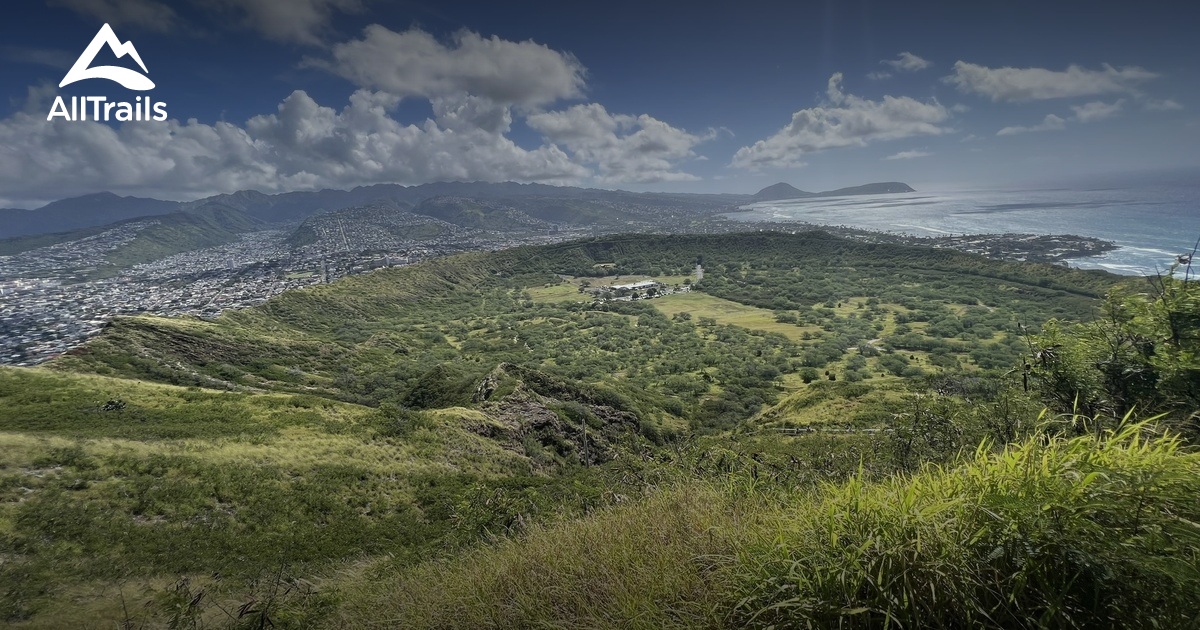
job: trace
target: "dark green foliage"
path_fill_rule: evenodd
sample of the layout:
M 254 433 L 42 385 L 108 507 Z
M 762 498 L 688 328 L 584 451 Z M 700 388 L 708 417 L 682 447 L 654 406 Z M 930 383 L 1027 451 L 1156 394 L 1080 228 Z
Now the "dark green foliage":
M 1196 420 L 1200 399 L 1200 284 L 1169 276 L 1154 279 L 1146 291 L 1139 293 L 1115 292 L 1105 301 L 1101 316 L 1092 322 L 1072 324 L 1051 321 L 1042 334 L 1032 339 L 1027 364 L 1027 383 L 1031 380 L 1048 404 L 1063 412 L 1078 410 L 1082 413 L 1116 422 L 1135 410 L 1142 414 L 1163 413 L 1179 429 L 1195 436 L 1200 429 Z

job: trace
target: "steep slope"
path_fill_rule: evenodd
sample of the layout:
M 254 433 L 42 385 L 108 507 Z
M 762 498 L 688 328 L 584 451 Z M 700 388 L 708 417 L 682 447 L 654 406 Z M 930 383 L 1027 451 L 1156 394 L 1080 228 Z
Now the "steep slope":
M 244 233 L 260 228 L 261 222 L 235 209 L 215 204 L 210 204 L 188 212 L 178 212 L 145 220 L 150 225 L 137 233 L 133 240 L 106 255 L 108 263 L 117 269 L 155 260 L 178 253 L 231 242 Z
M 145 198 L 123 197 L 107 192 L 102 192 L 53 202 L 35 210 L 0 210 L 0 238 L 69 231 L 77 229 L 105 225 L 137 217 L 163 215 L 179 210 L 179 203 Z
M 262 228 L 261 222 L 233 208 L 213 203 L 189 211 L 129 219 L 98 227 L 83 228 L 67 232 L 18 237 L 0 241 L 0 255 L 13 255 L 29 252 L 33 255 L 38 255 L 37 249 L 60 244 L 82 246 L 86 242 L 88 248 L 99 253 L 81 260 L 88 266 L 80 270 L 93 278 L 109 277 L 136 264 L 153 261 L 178 253 L 231 242 L 242 234 Z
M 0 624 L 31 620 L 41 627 L 78 627 L 128 615 L 118 600 L 98 590 L 115 579 L 136 589 L 158 590 L 162 572 L 204 580 L 229 579 L 206 588 L 214 600 L 243 597 L 246 580 L 259 579 L 269 567 L 310 568 L 365 554 L 389 554 L 409 561 L 440 554 L 548 513 L 575 513 L 610 485 L 601 476 L 578 468 L 610 461 L 642 443 L 629 413 L 588 402 L 588 395 L 566 386 L 550 391 L 542 386 L 549 376 L 498 368 L 510 392 L 494 394 L 482 410 L 454 407 L 417 412 L 390 405 L 372 408 L 304 395 L 208 390 L 34 369 L 0 368 L 0 517 L 4 535 L 0 537 Z

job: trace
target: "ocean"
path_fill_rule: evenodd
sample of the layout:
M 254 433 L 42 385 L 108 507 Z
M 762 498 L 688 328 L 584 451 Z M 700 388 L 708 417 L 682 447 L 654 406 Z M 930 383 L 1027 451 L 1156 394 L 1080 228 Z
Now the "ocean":
M 814 224 L 850 227 L 920 236 L 1002 233 L 1070 234 L 1095 237 L 1114 242 L 1120 248 L 1102 255 L 1070 260 L 1072 267 L 1104 269 L 1119 274 L 1140 275 L 1166 271 L 1179 255 L 1191 253 L 1200 235 L 1200 177 L 1129 179 L 1119 182 L 1091 182 L 1081 185 L 1025 189 L 1005 188 L 965 190 L 922 190 L 911 193 L 762 202 L 743 207 L 749 211 L 729 214 L 732 219 L 752 221 L 800 221 Z

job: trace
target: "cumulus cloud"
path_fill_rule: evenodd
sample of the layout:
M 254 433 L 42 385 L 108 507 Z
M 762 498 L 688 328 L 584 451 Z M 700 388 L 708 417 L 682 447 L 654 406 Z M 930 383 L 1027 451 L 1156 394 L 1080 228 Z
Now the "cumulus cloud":
M 1095 101 L 1076 106 L 1071 107 L 1074 113 L 1072 119 L 1078 122 L 1085 123 L 1096 122 L 1110 118 L 1120 112 L 1123 108 L 1125 102 L 1123 98 L 1111 103 L 1107 103 L 1100 101 Z
M 1057 131 L 1065 128 L 1065 120 L 1057 115 L 1048 114 L 1041 123 L 1031 126 L 1012 126 L 1003 128 L 995 134 L 999 136 L 1013 135 L 1025 133 L 1049 131 Z
M 677 169 L 679 161 L 699 158 L 693 149 L 696 145 L 714 137 L 715 132 L 698 135 L 680 129 L 647 115 L 636 116 L 611 114 L 599 103 L 573 106 L 563 111 L 536 113 L 527 117 L 525 124 L 544 135 L 549 141 L 566 148 L 579 163 L 595 166 L 601 183 L 636 182 L 693 181 L 699 178 Z
M 680 168 L 682 162 L 699 158 L 693 148 L 717 133 L 692 134 L 649 116 L 614 115 L 598 104 L 579 105 L 560 111 L 540 112 L 526 117 L 528 127 L 544 135 L 542 144 L 529 150 L 508 137 L 514 118 L 510 107 L 469 93 L 432 98 L 433 117 L 416 124 L 404 124 L 391 116 L 401 97 L 384 91 L 357 90 L 341 110 L 319 104 L 306 91 L 294 91 L 272 112 L 255 116 L 241 125 L 222 121 L 211 125 L 195 121 L 131 122 L 113 126 L 92 122 L 45 121 L 46 100 L 54 92 L 39 86 L 30 89 L 27 107 L 0 122 L 0 188 L 9 203 L 23 204 L 102 190 L 177 199 L 248 189 L 270 192 L 350 187 L 378 183 L 416 184 L 434 181 L 513 181 L 561 184 L 687 181 L 698 179 Z
M 951 131 L 940 125 L 950 117 L 949 111 L 937 102 L 923 102 L 907 97 L 884 96 L 882 100 L 876 101 L 844 93 L 841 86 L 842 74 L 837 72 L 828 80 L 827 101 L 818 106 L 794 112 L 790 123 L 768 138 L 739 149 L 733 157 L 732 166 L 750 169 L 801 166 L 804 154 L 835 148 L 863 146 L 873 142 L 892 140 L 921 135 L 937 135 Z
M 362 88 L 382 90 L 402 97 L 413 96 L 432 98 L 465 93 L 486 98 L 496 103 L 532 106 L 543 105 L 560 99 L 581 97 L 584 89 L 585 69 L 574 56 L 531 41 L 515 42 L 493 37 L 488 38 L 471 31 L 460 31 L 447 43 L 439 42 L 433 35 L 415 28 L 400 33 L 379 25 L 371 25 L 365 29 L 361 38 L 334 45 L 331 59 L 308 59 L 308 65 L 323 68 L 347 79 Z
M 362 0 L 209 0 L 203 4 L 210 9 L 222 9 L 241 15 L 243 25 L 256 30 L 268 39 L 281 42 L 314 45 L 321 44 L 321 34 L 329 28 L 329 23 L 334 12 L 359 12 L 365 8 Z
M 896 60 L 884 60 L 879 63 L 888 65 L 897 71 L 908 72 L 915 72 L 930 67 L 932 63 L 916 55 L 909 52 L 901 52 Z
M 889 160 L 899 160 L 912 159 L 931 156 L 932 154 L 928 152 L 919 150 L 909 150 L 896 153 L 888 156 L 882 159 Z
M 115 27 L 127 25 L 164 33 L 172 28 L 177 18 L 176 13 L 166 4 L 153 0 L 49 0 L 48 5 L 67 8 L 87 17 L 110 23 Z
M 994 101 L 1024 102 L 1038 100 L 1091 96 L 1114 93 L 1132 93 L 1136 91 L 1136 85 L 1160 76 L 1139 67 L 1116 68 L 1105 63 L 1100 70 L 1089 70 L 1073 64 L 1063 72 L 1040 68 L 991 68 L 959 60 L 954 66 L 954 73 L 943 80 L 957 87 L 960 91 L 988 97 Z
M 132 122 L 115 127 L 91 122 L 46 121 L 44 111 L 22 111 L 0 122 L 0 187 L 10 199 L 45 199 L 51 189 L 56 197 L 105 190 L 134 194 L 155 194 L 168 197 L 195 196 L 252 188 L 268 192 L 393 182 L 411 184 L 442 180 L 531 181 L 572 184 L 585 180 L 591 173 L 553 144 L 525 150 L 503 134 L 507 127 L 507 111 L 499 114 L 467 96 L 437 102 L 435 118 L 419 124 L 403 124 L 388 115 L 399 99 L 387 93 L 360 90 L 353 94 L 348 105 L 339 111 L 316 103 L 307 93 L 298 90 L 282 101 L 275 112 L 256 116 L 240 126 L 221 121 L 209 126 L 196 121 Z

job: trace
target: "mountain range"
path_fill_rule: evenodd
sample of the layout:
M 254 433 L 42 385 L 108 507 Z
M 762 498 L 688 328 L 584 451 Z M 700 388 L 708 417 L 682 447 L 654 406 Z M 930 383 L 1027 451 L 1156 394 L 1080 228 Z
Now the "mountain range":
M 33 210 L 0 209 L 0 239 L 63 232 L 100 226 L 136 218 L 192 211 L 214 204 L 243 212 L 254 220 L 270 223 L 297 221 L 319 213 L 383 202 L 408 204 L 414 206 L 438 197 L 464 198 L 479 201 L 521 201 L 522 211 L 541 220 L 571 224 L 600 222 L 608 223 L 625 218 L 620 211 L 610 212 L 612 204 L 686 210 L 718 210 L 754 201 L 821 196 L 907 192 L 913 191 L 907 185 L 895 182 L 873 184 L 818 193 L 809 193 L 781 183 L 764 189 L 755 195 L 728 194 L 642 193 L 538 184 L 468 182 L 440 182 L 412 186 L 381 184 L 350 189 L 266 194 L 251 190 L 213 196 L 189 202 L 180 202 L 118 195 L 104 192 L 59 200 Z

